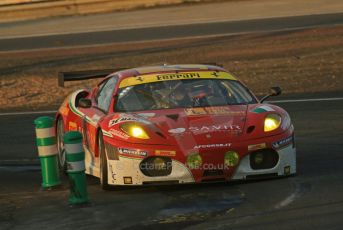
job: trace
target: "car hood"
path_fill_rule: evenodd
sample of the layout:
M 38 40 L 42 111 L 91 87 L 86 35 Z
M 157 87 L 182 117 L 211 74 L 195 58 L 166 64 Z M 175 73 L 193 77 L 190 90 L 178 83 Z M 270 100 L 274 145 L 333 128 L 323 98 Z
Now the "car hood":
M 213 145 L 227 147 L 233 141 L 237 139 L 242 135 L 246 121 L 247 111 L 247 105 L 233 105 L 229 106 L 209 107 L 176 109 L 169 109 L 130 113 L 113 114 L 111 118 L 106 121 L 108 130 L 120 130 L 120 124 L 126 122 L 132 122 L 139 123 L 147 132 L 150 137 L 147 141 L 134 138 L 131 138 L 127 141 L 132 141 L 136 143 L 140 143 L 166 145 L 177 145 L 180 147 L 189 149 L 190 148 L 199 147 L 206 145 Z

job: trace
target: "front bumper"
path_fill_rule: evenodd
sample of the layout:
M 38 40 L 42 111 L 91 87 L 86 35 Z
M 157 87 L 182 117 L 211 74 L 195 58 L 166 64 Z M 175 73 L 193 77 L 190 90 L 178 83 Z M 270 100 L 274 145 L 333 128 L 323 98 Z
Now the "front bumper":
M 258 178 L 265 176 L 265 177 L 274 176 L 284 176 L 291 175 L 296 173 L 296 148 L 293 148 L 292 143 L 284 148 L 277 150 L 279 156 L 279 160 L 275 167 L 268 169 L 261 169 L 255 170 L 251 168 L 250 160 L 247 154 L 241 161 L 232 178 L 232 180 L 240 180 Z
M 108 160 L 108 184 L 119 185 L 139 185 L 151 183 L 159 183 L 163 182 L 176 183 L 190 183 L 195 182 L 191 172 L 185 165 L 178 161 L 172 159 L 172 171 L 170 175 L 166 176 L 149 177 L 143 174 L 140 170 L 140 164 L 142 159 L 127 158 L 123 157 L 119 157 L 119 160 Z M 128 183 L 128 179 L 124 178 L 130 178 L 131 183 Z
M 140 164 L 144 158 L 136 158 L 119 155 L 118 159 L 114 160 L 108 159 L 108 184 L 115 185 L 139 185 L 148 184 L 171 183 L 198 183 L 206 181 L 217 180 L 227 181 L 234 180 L 241 180 L 266 176 L 282 176 L 294 174 L 296 173 L 296 149 L 294 144 L 294 140 L 281 147 L 274 149 L 278 155 L 278 161 L 274 167 L 266 169 L 252 169 L 250 162 L 250 153 L 254 152 L 248 150 L 249 146 L 258 144 L 263 142 L 265 144 L 264 148 L 268 149 L 272 149 L 275 142 L 293 136 L 293 132 L 289 131 L 282 134 L 271 137 L 236 143 L 233 143 L 231 147 L 237 151 L 241 157 L 239 164 L 235 167 L 224 171 L 221 175 L 215 175 L 205 176 L 204 170 L 190 170 L 183 160 L 175 159 L 172 156 L 172 170 L 170 174 L 166 176 L 145 176 L 140 169 Z M 145 150 L 148 152 L 153 152 L 157 149 L 152 149 L 152 145 L 145 148 L 141 145 L 136 149 Z M 212 157 L 218 164 L 218 159 L 225 155 L 219 153 Z M 133 148 L 133 146 L 120 146 L 122 147 Z M 178 153 L 182 154 L 180 150 L 174 150 Z M 154 148 L 161 149 L 163 146 L 159 146 Z

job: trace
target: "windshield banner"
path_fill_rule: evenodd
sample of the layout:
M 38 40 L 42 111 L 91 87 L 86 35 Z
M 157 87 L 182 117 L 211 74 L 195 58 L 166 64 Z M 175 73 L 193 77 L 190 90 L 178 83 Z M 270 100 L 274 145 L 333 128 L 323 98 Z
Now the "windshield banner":
M 155 74 L 151 74 L 132 77 L 129 77 L 122 80 L 119 87 L 120 88 L 142 84 L 155 82 L 166 81 L 177 80 L 198 79 L 204 78 L 205 79 L 222 79 L 235 80 L 237 79 L 230 74 L 226 72 L 206 71 L 202 71 L 200 72 L 187 72 L 173 73 Z

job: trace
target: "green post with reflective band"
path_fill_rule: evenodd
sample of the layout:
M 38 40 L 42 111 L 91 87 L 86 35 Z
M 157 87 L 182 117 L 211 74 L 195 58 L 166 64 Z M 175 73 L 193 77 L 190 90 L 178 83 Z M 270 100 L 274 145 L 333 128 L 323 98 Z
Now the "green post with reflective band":
M 81 133 L 75 131 L 71 131 L 64 135 L 64 144 L 66 152 L 67 170 L 69 176 L 70 182 L 70 189 L 69 204 L 80 204 L 87 203 L 88 201 L 87 185 L 85 173 L 85 155 L 82 143 L 82 137 Z
M 36 133 L 36 143 L 38 148 L 38 152 L 40 160 L 42 177 L 42 187 L 47 188 L 62 184 L 59 177 L 58 160 L 57 158 L 58 152 L 56 144 L 56 136 L 54 126 L 54 120 L 50 117 L 45 116 L 35 119 L 34 121 Z

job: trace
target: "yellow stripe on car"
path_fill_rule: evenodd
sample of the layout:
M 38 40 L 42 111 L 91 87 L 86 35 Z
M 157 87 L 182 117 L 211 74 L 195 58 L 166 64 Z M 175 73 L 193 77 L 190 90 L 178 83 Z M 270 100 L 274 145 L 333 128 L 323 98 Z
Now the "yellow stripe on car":
M 226 72 L 206 71 L 202 71 L 198 72 L 188 72 L 170 73 L 150 74 L 131 77 L 126 78 L 122 80 L 118 88 L 122 88 L 126 87 L 131 86 L 148 83 L 164 81 L 178 80 L 197 79 L 221 79 L 236 80 L 236 78 L 230 74 Z

